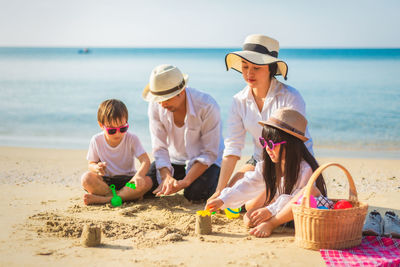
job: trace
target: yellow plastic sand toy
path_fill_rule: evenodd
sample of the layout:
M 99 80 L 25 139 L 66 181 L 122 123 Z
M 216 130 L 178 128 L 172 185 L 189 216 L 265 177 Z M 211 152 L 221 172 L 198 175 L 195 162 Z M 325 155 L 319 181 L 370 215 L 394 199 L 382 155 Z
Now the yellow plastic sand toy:
M 228 208 L 227 208 L 223 211 L 225 211 L 226 216 L 230 219 L 238 218 L 240 215 L 241 208 L 234 209 Z
M 197 211 L 197 214 L 203 217 L 207 216 L 211 216 L 211 214 L 209 210 L 201 210 Z

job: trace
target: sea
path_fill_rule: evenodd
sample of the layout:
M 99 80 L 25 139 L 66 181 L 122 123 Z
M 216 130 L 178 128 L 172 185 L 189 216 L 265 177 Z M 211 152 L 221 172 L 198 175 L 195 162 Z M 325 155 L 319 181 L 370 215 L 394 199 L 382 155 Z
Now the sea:
M 241 74 L 233 70 L 226 71 L 224 57 L 228 53 L 241 48 L 91 48 L 84 54 L 80 48 L 29 48 L 1 47 L 0 55 L 0 146 L 70 149 L 88 149 L 90 137 L 100 131 L 97 121 L 97 107 L 103 100 L 114 98 L 122 100 L 128 106 L 130 130 L 138 136 L 147 152 L 151 152 L 146 102 L 140 96 L 148 81 L 152 69 L 159 64 L 173 64 L 189 75 L 188 86 L 207 92 L 215 98 L 221 109 L 224 136 L 226 133 L 226 123 L 233 95 L 245 87 Z M 314 142 L 314 152 L 317 157 L 355 157 L 400 159 L 400 49 L 301 49 L 283 48 L 278 56 L 288 64 L 288 80 L 278 79 L 297 89 L 305 100 L 310 132 Z M 247 137 L 243 155 L 252 155 L 251 138 Z

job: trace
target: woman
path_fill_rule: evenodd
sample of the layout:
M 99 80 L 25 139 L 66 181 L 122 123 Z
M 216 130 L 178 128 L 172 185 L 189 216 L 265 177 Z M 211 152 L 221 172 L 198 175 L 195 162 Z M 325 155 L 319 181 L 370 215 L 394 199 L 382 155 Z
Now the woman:
M 243 47 L 243 51 L 240 51 L 227 54 L 225 60 L 227 71 L 231 68 L 241 72 L 247 85 L 245 88 L 234 96 L 228 123 L 227 137 L 225 140 L 225 148 L 218 185 L 215 193 L 211 196 L 209 200 L 216 198 L 226 186 L 230 187 L 240 179 L 241 179 L 246 171 L 253 171 L 257 162 L 261 160 L 262 156 L 262 147 L 259 143 L 258 139 L 261 134 L 262 127 L 257 123 L 258 121 L 267 120 L 274 111 L 280 108 L 287 107 L 296 110 L 305 116 L 305 104 L 303 99 L 299 92 L 295 89 L 278 81 L 275 77 L 277 75 L 282 75 L 286 81 L 288 68 L 287 64 L 283 61 L 277 58 L 279 50 L 279 45 L 278 41 L 263 35 L 256 34 L 248 36 L 245 41 Z M 246 132 L 250 133 L 252 137 L 254 146 L 254 152 L 250 160 L 231 178 L 232 174 L 244 148 Z M 306 135 L 309 139 L 306 145 L 312 154 L 312 141 L 307 131 Z
M 262 198 L 250 208 L 246 205 L 247 212 L 244 217 L 245 226 L 252 227 L 250 234 L 260 237 L 268 237 L 274 228 L 293 219 L 291 208 L 291 203 L 298 199 L 302 193 L 302 188 L 306 185 L 312 174 L 318 167 L 318 163 L 303 143 L 308 140 L 304 135 L 307 121 L 298 111 L 285 108 L 276 111 L 268 120 L 259 122 L 263 126 L 262 135 L 259 140 L 263 148 L 263 161 L 257 163 L 254 172 L 247 172 L 243 178 L 230 188 L 224 188 L 219 197 L 207 202 L 206 209 L 213 211 L 220 209 L 239 207 L 248 201 L 262 194 Z M 321 174 L 312 188 L 312 195 L 317 196 L 322 195 L 326 196 L 326 186 Z

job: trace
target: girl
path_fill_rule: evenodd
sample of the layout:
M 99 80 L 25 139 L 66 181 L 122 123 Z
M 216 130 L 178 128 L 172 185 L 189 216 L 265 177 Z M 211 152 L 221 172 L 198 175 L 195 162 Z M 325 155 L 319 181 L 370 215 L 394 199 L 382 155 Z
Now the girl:
M 268 237 L 274 228 L 293 219 L 291 204 L 299 198 L 302 192 L 302 188 L 306 185 L 313 172 L 318 168 L 318 164 L 306 147 L 304 142 L 308 140 L 305 136 L 307 121 L 300 113 L 291 109 L 285 108 L 277 110 L 267 121 L 259 121 L 263 128 L 262 135 L 259 139 L 263 150 L 263 161 L 258 162 L 254 171 L 245 173 L 244 178 L 238 181 L 233 187 L 224 189 L 218 198 L 207 201 L 206 209 L 213 211 L 229 207 L 236 208 L 246 203 L 247 212 L 244 217 L 245 226 L 251 227 L 250 234 L 260 237 Z M 326 186 L 321 174 L 312 188 L 312 194 L 316 196 L 321 194 L 326 196 Z

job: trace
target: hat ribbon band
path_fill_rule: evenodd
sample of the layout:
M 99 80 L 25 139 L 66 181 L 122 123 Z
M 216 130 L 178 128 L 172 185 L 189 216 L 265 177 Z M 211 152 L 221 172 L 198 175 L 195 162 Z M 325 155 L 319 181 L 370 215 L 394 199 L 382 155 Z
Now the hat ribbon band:
M 302 132 L 293 127 L 292 127 L 284 122 L 281 121 L 275 118 L 271 117 L 270 116 L 269 121 L 275 122 L 274 123 L 278 126 L 284 128 L 293 132 L 299 134 L 303 136 L 305 135 L 304 132 Z
M 185 80 L 182 80 L 182 81 L 179 85 L 175 87 L 170 89 L 157 92 L 150 90 L 150 92 L 154 95 L 160 96 L 169 94 L 179 90 L 183 88 L 185 84 Z
M 246 43 L 245 45 L 244 43 L 243 50 L 250 51 L 252 51 L 260 53 L 269 55 L 274 57 L 278 57 L 278 52 L 276 51 L 270 51 L 264 46 L 257 44 L 250 43 Z

